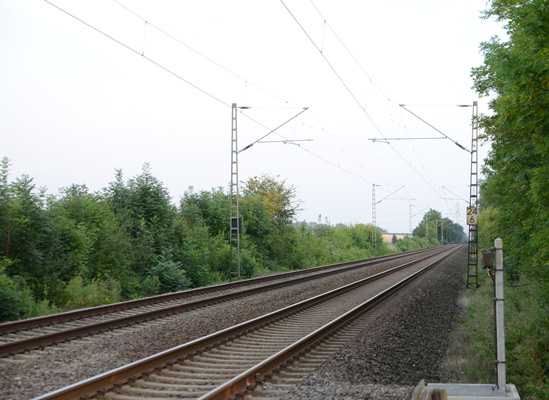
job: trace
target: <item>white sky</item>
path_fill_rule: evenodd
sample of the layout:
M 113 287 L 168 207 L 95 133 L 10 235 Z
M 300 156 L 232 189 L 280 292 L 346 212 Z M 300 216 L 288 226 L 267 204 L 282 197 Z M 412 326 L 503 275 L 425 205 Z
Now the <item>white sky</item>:
M 334 223 L 370 223 L 372 219 L 372 183 L 377 183 L 376 200 L 381 200 L 404 184 L 404 188 L 377 205 L 377 224 L 391 232 L 409 232 L 409 203 L 413 203 L 414 229 L 428 206 L 450 218 L 465 226 L 465 201 L 447 199 L 469 198 L 470 155 L 448 140 L 391 141 L 391 145 L 368 140 L 384 137 L 442 137 L 398 105 L 402 104 L 469 149 L 471 145 L 470 108 L 444 107 L 440 105 L 470 104 L 478 98 L 471 88 L 470 68 L 483 64 L 478 45 L 502 31 L 495 22 L 478 18 L 487 0 L 398 0 L 376 1 L 344 0 L 288 0 L 284 2 L 323 54 L 316 49 L 281 1 L 226 1 L 120 0 L 122 4 L 148 21 L 148 25 L 112 0 L 52 0 L 55 4 L 132 48 L 134 53 L 42 0 L 0 0 L 0 156 L 12 159 L 11 179 L 27 174 L 52 193 L 71 184 L 86 184 L 93 192 L 113 181 L 115 168 L 122 168 L 127 179 L 140 173 L 144 162 L 150 162 L 153 174 L 167 186 L 175 203 L 190 185 L 197 191 L 221 186 L 228 189 L 230 178 L 231 103 L 252 107 L 238 115 L 239 148 L 255 141 L 308 106 L 306 112 L 264 140 L 314 139 L 306 142 L 258 144 L 239 155 L 240 181 L 265 173 L 285 179 L 303 203 L 299 220 L 317 221 L 319 215 Z M 144 55 L 200 89 L 194 87 L 140 56 Z M 162 29 L 200 54 L 169 38 L 154 27 Z M 479 99 L 479 112 L 487 112 L 486 100 Z M 323 57 L 327 59 L 348 88 L 349 92 Z M 480 148 L 480 160 L 487 153 L 487 145 Z

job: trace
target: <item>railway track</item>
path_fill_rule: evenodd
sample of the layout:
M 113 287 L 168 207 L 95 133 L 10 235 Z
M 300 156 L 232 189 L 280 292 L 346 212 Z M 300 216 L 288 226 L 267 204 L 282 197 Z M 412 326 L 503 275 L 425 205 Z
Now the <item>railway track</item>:
M 247 391 L 246 398 L 253 399 L 275 397 L 319 365 L 324 359 L 337 350 L 350 338 L 361 330 L 361 320 L 366 312 L 457 251 L 460 247 L 452 247 L 407 263 L 268 314 L 206 336 L 48 394 L 36 399 L 71 399 L 88 396 L 98 399 L 116 399 L 120 400 L 177 398 L 184 399 L 225 399 Z
M 429 249 L 351 262 L 279 274 L 163 295 L 47 316 L 0 324 L 0 357 L 5 357 L 84 337 L 118 329 L 152 320 L 186 312 L 211 305 L 277 289 L 281 287 L 300 283 L 333 275 L 348 273 L 355 270 L 374 267 L 389 262 L 412 256 L 437 252 L 440 249 Z

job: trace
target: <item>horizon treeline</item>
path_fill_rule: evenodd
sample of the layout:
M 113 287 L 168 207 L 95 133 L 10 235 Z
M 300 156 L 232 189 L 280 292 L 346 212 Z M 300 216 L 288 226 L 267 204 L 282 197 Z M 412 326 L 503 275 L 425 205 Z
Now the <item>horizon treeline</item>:
M 141 174 L 126 180 L 121 170 L 116 170 L 113 181 L 100 191 L 91 193 L 85 185 L 74 185 L 61 189 L 58 195 L 47 195 L 44 189 L 36 188 L 31 177 L 24 175 L 9 182 L 10 159 L 3 158 L 0 170 L 0 322 L 25 317 L 108 303 L 213 284 L 229 280 L 230 254 L 229 233 L 230 197 L 221 187 L 196 193 L 190 186 L 177 204 L 173 204 L 168 191 L 152 173 L 149 164 L 144 164 Z M 263 176 L 251 178 L 241 186 L 240 213 L 244 221 L 241 242 L 241 279 L 272 272 L 306 268 L 374 256 L 372 241 L 373 226 L 359 224 L 351 226 L 318 223 L 296 223 L 295 218 L 299 208 L 294 189 L 277 177 Z M 400 240 L 393 244 L 396 251 L 404 251 L 441 244 L 431 232 L 430 241 L 420 237 Z M 380 228 L 376 228 L 377 256 L 391 252 L 383 241 Z

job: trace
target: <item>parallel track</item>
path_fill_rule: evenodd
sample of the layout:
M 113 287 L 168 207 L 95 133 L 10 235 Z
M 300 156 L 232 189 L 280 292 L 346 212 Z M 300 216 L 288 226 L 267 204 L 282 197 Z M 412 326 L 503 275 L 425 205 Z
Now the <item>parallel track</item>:
M 320 357 L 313 351 L 308 351 L 321 341 L 332 336 L 331 344 L 325 344 L 323 352 L 339 348 L 345 337 L 355 334 L 358 328 L 355 323 L 364 313 L 455 252 L 459 246 L 416 261 L 410 262 L 263 316 L 204 337 L 54 392 L 37 398 L 37 400 L 72 399 L 90 395 L 98 399 L 115 399 L 119 400 L 180 398 L 185 399 L 224 399 L 254 388 L 286 364 L 286 378 L 292 382 L 292 374 L 304 367 L 306 372 L 319 365 L 315 358 Z M 260 398 L 265 392 L 265 383 L 255 391 L 251 398 Z
M 429 254 L 440 250 L 429 249 L 369 259 L 274 275 L 196 289 L 125 302 L 30 319 L 0 324 L 0 358 L 62 342 L 160 318 L 189 311 L 198 308 L 251 295 L 337 274 L 341 274 L 362 268 L 380 264 L 387 261 L 420 254 Z

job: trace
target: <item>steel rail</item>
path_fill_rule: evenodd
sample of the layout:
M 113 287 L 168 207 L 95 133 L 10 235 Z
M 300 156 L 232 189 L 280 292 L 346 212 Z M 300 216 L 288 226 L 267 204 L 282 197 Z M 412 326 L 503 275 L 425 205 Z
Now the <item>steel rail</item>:
M 222 330 L 175 347 L 85 380 L 35 398 L 35 400 L 64 400 L 73 399 L 105 392 L 111 388 L 120 386 L 129 380 L 142 375 L 151 373 L 162 366 L 171 365 L 180 360 L 193 355 L 205 349 L 211 348 L 215 344 L 239 335 L 270 322 L 274 321 L 335 297 L 351 290 L 379 279 L 392 273 L 423 261 L 428 258 L 436 257 L 441 253 L 450 250 L 446 248 L 442 251 L 398 266 L 325 293 L 305 300 L 264 315 Z M 450 249 L 452 255 L 458 248 Z
M 139 323 L 184 312 L 201 307 L 248 296 L 290 285 L 301 283 L 311 280 L 326 277 L 332 275 L 351 271 L 365 266 L 365 263 L 355 262 L 345 264 L 336 269 L 329 269 L 321 273 L 298 278 L 291 281 L 279 282 L 256 288 L 248 289 L 244 291 L 236 293 L 230 293 L 218 296 L 214 298 L 204 299 L 145 312 L 138 314 L 118 318 L 94 323 L 50 333 L 0 344 L 0 358 L 34 349 L 38 349 L 50 345 L 73 339 L 100 333 L 115 329 L 121 328 Z M 434 252 L 443 251 L 439 249 Z M 371 265 L 371 263 L 366 263 L 366 265 Z
M 403 253 L 386 255 L 369 259 L 357 260 L 294 271 L 285 272 L 276 274 L 198 288 L 177 292 L 158 295 L 149 297 L 104 305 L 49 315 L 8 322 L 0 324 L 0 335 L 50 325 L 54 323 L 69 322 L 84 318 L 106 314 L 118 311 L 122 311 L 154 304 L 163 303 L 195 296 L 208 294 L 254 284 L 261 283 L 284 278 L 309 274 L 332 269 L 337 269 L 356 264 L 360 264 L 364 266 L 376 263 L 390 259 L 396 259 L 410 255 L 431 251 L 436 248 L 428 248 Z
M 460 248 L 457 248 L 447 254 L 400 281 L 335 319 L 302 338 L 261 362 L 252 367 L 230 380 L 198 398 L 198 400 L 222 400 L 231 398 L 255 386 L 256 382 L 262 382 L 265 376 L 306 350 L 326 337 L 382 302 L 423 274 L 446 259 Z

